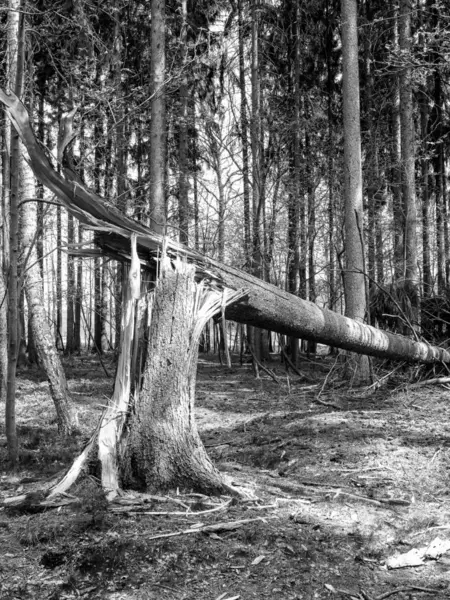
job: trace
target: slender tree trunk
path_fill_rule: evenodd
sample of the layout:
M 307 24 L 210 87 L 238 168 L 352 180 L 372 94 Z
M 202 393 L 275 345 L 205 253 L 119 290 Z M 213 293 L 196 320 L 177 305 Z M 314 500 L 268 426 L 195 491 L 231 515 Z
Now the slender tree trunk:
M 442 121 L 442 99 L 441 78 L 439 72 L 435 70 L 434 77 L 434 101 L 436 109 L 436 121 L 434 125 L 435 153 L 434 160 L 435 182 L 436 220 L 437 265 L 437 280 L 438 294 L 443 295 L 445 288 L 445 253 L 444 230 L 444 198 L 443 189 L 445 185 L 445 176 L 443 176 L 443 170 L 444 166 L 442 158 L 443 158 Z
M 95 258 L 94 261 L 94 345 L 91 352 L 102 354 L 103 350 L 102 350 L 103 312 L 102 289 L 102 263 L 99 258 Z
M 21 222 L 22 255 L 26 260 L 24 266 L 24 286 L 33 340 L 40 366 L 44 369 L 49 383 L 51 395 L 56 409 L 58 428 L 59 432 L 64 435 L 72 434 L 77 425 L 76 415 L 70 401 L 68 388 L 64 371 L 55 344 L 44 305 L 43 283 L 40 271 L 35 242 L 36 232 L 36 206 L 34 202 L 25 202 L 22 207 Z M 28 166 L 21 164 L 23 198 L 35 198 L 34 176 Z
M 402 192 L 402 170 L 400 114 L 400 104 L 399 75 L 397 71 L 392 75 L 393 83 L 393 91 L 391 120 L 392 134 L 392 159 L 391 186 L 393 198 L 392 208 L 393 210 L 393 216 L 394 278 L 397 281 L 403 281 L 405 275 L 404 252 L 405 210 Z M 396 2 L 393 10 L 394 20 L 392 28 L 393 40 L 393 51 L 399 55 L 398 20 L 398 7 Z
M 429 115 L 427 94 L 425 89 L 421 89 L 420 94 L 420 114 L 421 134 L 423 149 L 423 154 L 420 161 L 421 169 L 422 207 L 422 246 L 423 280 L 423 287 L 424 297 L 428 297 L 432 295 L 433 289 L 433 284 L 431 270 L 430 226 L 430 215 L 429 170 L 428 154 L 427 150 L 428 146 L 428 127 Z
M 8 458 L 13 466 L 17 465 L 18 455 L 18 440 L 16 424 L 16 374 L 19 345 L 19 283 L 18 279 L 19 275 L 18 265 L 19 243 L 18 233 L 19 219 L 18 205 L 19 200 L 20 142 L 18 132 L 14 129 L 11 134 L 10 146 L 9 225 L 8 327 L 8 348 L 7 387 L 5 411 L 5 426 L 7 442 Z M 7 25 L 8 53 L 8 77 L 9 87 L 14 89 L 15 94 L 20 97 L 22 93 L 23 83 L 24 39 L 24 19 L 21 0 L 10 0 Z
M 66 346 L 66 351 L 71 355 L 74 351 L 74 310 L 75 288 L 76 283 L 75 280 L 75 269 L 74 258 L 68 253 L 67 260 L 67 323 Z M 74 220 L 73 216 L 69 214 L 68 217 L 68 241 L 69 249 L 74 243 Z
M 56 242 L 57 246 L 56 251 L 56 341 L 56 347 L 64 350 L 62 331 L 63 316 L 62 305 L 62 221 L 61 206 L 56 206 Z
M 99 257 L 94 259 L 94 345 L 92 352 L 102 354 L 103 309 L 102 286 L 102 262 Z M 103 117 L 98 110 L 97 118 L 94 127 L 94 138 L 95 142 L 93 175 L 94 179 L 94 187 L 97 194 L 101 195 L 102 185 L 102 168 L 105 164 L 105 151 L 103 133 Z M 98 68 L 96 76 L 97 81 L 100 82 L 100 69 Z
M 250 208 L 250 192 L 249 167 L 248 119 L 247 112 L 246 87 L 244 45 L 244 31 L 243 0 L 238 0 L 237 4 L 238 8 L 239 64 L 240 111 L 240 119 L 242 150 L 243 201 L 244 205 L 244 251 L 247 268 L 250 268 L 251 262 L 251 238 L 252 224 Z
M 37 229 L 36 248 L 42 279 L 44 276 L 44 202 L 38 202 L 37 207 Z M 45 119 L 44 110 L 45 104 L 46 82 L 43 81 L 39 91 L 38 112 L 38 139 L 45 145 Z M 37 181 L 37 196 L 40 200 L 44 200 L 44 187 L 41 182 Z
M 336 279 L 335 256 L 335 228 L 334 224 L 335 218 L 334 169 L 334 135 L 333 112 L 333 94 L 335 73 L 332 68 L 332 56 L 334 32 L 331 26 L 330 11 L 330 0 L 326 0 L 327 29 L 326 36 L 327 87 L 327 111 L 328 133 L 328 152 L 327 169 L 328 191 L 328 238 L 327 242 L 328 262 L 328 285 L 329 289 L 328 306 L 331 310 L 335 310 L 336 296 Z
M 405 284 L 408 288 L 414 316 L 415 326 L 419 325 L 419 293 L 417 229 L 417 216 L 415 178 L 415 139 L 411 57 L 412 40 L 411 33 L 412 4 L 411 0 L 401 0 L 399 16 L 399 45 L 405 63 L 402 67 L 399 75 L 400 91 L 401 152 L 402 156 L 404 205 L 406 213 L 405 218 Z
M 252 273 L 259 278 L 262 274 L 262 268 L 260 219 L 261 213 L 261 145 L 261 134 L 260 129 L 261 125 L 260 104 L 259 49 L 259 0 L 251 0 L 251 35 L 252 43 L 251 66 L 251 103 L 252 107 L 251 124 L 252 181 L 252 217 L 253 222 L 252 239 Z M 261 362 L 262 354 L 262 332 L 257 328 L 248 329 L 247 334 L 257 360 Z M 256 373 L 259 377 L 257 368 L 254 363 Z
M 151 227 L 158 233 L 164 233 L 166 218 L 165 195 L 166 117 L 165 112 L 165 0 L 151 0 L 151 92 L 152 96 L 151 107 L 150 141 L 151 145 L 150 152 L 150 197 L 151 201 L 150 214 Z
M 7 324 L 7 294 L 6 279 L 4 275 L 3 262 L 1 260 L 0 271 L 0 343 L 0 402 L 4 402 L 6 399 L 7 380 L 8 366 L 8 347 Z M 4 238 L 2 232 L 0 235 L 0 244 L 4 244 L 6 240 Z M 0 219 L 3 219 L 3 210 L 1 210 Z
M 366 309 L 366 292 L 363 235 L 362 177 L 361 162 L 360 115 L 358 58 L 357 19 L 357 0 L 341 0 L 342 20 L 343 82 L 344 144 L 344 182 L 345 204 L 345 238 L 346 268 L 344 277 L 345 289 L 346 316 L 360 322 L 364 321 Z M 366 384 L 370 379 L 370 366 L 367 357 L 353 357 L 348 361 L 349 375 L 355 385 Z
M 74 352 L 81 352 L 81 319 L 83 296 L 83 262 L 81 257 L 77 257 L 76 282 L 75 300 L 74 313 Z M 78 242 L 81 248 L 83 241 L 83 230 L 80 223 L 78 226 Z
M 301 173 L 301 128 L 300 81 L 300 54 L 299 11 L 295 3 L 290 2 L 288 17 L 291 21 L 289 41 L 290 45 L 290 53 L 294 58 L 290 71 L 292 75 L 288 83 L 289 87 L 288 91 L 290 98 L 292 95 L 292 118 L 294 125 L 291 135 L 290 154 L 290 187 L 288 199 L 288 225 L 287 288 L 290 293 L 302 296 L 303 287 L 305 281 L 304 262 L 306 257 L 300 253 L 300 205 L 302 201 L 302 216 L 304 216 L 304 209 L 302 196 Z M 299 340 L 295 337 L 290 337 L 289 342 L 290 357 L 294 365 L 297 365 L 299 346 Z
M 194 247 L 197 252 L 200 248 L 200 233 L 199 210 L 198 184 L 197 163 L 197 152 L 198 154 L 196 135 L 192 141 L 193 149 L 193 155 L 192 159 L 193 165 L 193 196 L 194 218 Z M 193 129 L 196 131 L 196 111 L 195 102 L 192 102 L 191 108 L 192 114 Z
M 222 169 L 220 159 L 220 152 L 219 150 L 215 160 L 218 191 L 218 252 L 219 260 L 223 263 L 225 256 L 225 186 L 224 188 Z
M 117 94 L 116 138 L 115 151 L 116 175 L 117 207 L 123 212 L 126 212 L 128 205 L 128 197 L 126 184 L 127 178 L 127 150 L 126 127 L 125 92 L 122 80 L 123 49 L 122 44 L 122 36 L 120 18 L 116 20 L 115 34 L 114 52 L 115 58 L 115 71 L 113 75 Z M 118 350 L 121 342 L 122 300 L 123 288 L 122 290 L 123 268 L 122 264 L 118 262 L 116 268 L 114 283 L 114 296 L 115 300 L 114 307 L 115 330 L 116 334 L 115 339 L 115 349 Z M 149 207 L 142 204 L 138 209 L 138 217 L 141 221 L 143 215 L 148 212 Z M 117 2 L 116 7 L 118 12 L 120 9 L 120 3 Z
M 371 60 L 370 31 L 370 24 L 372 20 L 372 16 L 370 6 L 370 0 L 366 0 L 365 5 L 365 23 L 364 48 L 365 78 L 364 85 L 365 91 L 366 119 L 368 136 L 366 165 L 368 214 L 368 254 L 368 261 L 367 268 L 368 274 L 372 281 L 376 281 L 376 225 L 379 218 L 376 199 L 378 188 L 377 157 L 375 126 L 372 116 L 373 110 L 373 81 Z
M 179 219 L 179 236 L 180 242 L 188 244 L 189 238 L 189 204 L 188 200 L 189 182 L 189 159 L 188 155 L 189 149 L 188 124 L 189 106 L 188 83 L 188 75 L 187 70 L 188 66 L 187 55 L 187 0 L 180 0 L 181 22 L 180 47 L 183 54 L 181 61 L 182 69 L 180 88 L 179 93 L 180 111 L 179 124 Z
M 9 189 L 7 193 L 5 182 L 5 176 L 9 177 L 9 173 L 5 163 L 9 163 L 9 149 L 8 140 L 9 136 L 6 135 L 7 125 L 10 129 L 10 124 L 5 115 L 5 119 L 1 123 L 1 137 L 0 141 L 2 152 L 2 166 L 0 174 L 1 178 L 0 223 L 4 224 L 0 228 L 0 403 L 5 402 L 6 398 L 8 363 L 8 317 L 7 306 L 8 302 L 7 279 L 7 254 L 8 240 L 7 233 L 8 229 L 7 224 L 8 217 L 7 210 L 7 201 L 9 197 Z
M 111 348 L 109 330 L 110 332 L 110 318 L 111 316 L 109 310 L 110 286 L 110 280 L 108 266 L 108 259 L 102 259 L 101 280 L 101 350 L 102 354 L 110 350 Z

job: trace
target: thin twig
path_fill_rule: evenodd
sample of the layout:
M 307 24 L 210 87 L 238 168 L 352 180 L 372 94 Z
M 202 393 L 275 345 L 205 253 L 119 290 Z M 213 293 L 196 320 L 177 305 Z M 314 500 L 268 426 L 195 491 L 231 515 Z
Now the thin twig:
M 322 386 L 317 395 L 316 400 L 318 400 L 320 396 L 323 392 L 326 386 L 327 382 L 337 363 L 339 358 L 340 358 L 339 354 L 338 354 L 331 368 L 328 372 L 324 380 L 324 382 Z

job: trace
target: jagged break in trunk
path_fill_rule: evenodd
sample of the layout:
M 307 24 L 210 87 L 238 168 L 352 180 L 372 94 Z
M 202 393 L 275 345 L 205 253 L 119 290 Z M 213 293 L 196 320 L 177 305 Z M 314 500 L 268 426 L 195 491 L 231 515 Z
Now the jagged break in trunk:
M 52 489 L 49 498 L 62 493 L 71 486 L 97 448 L 101 472 L 102 486 L 110 500 L 118 494 L 122 483 L 147 490 L 165 489 L 178 487 L 201 490 L 210 493 L 234 491 L 210 460 L 197 431 L 194 415 L 194 403 L 199 339 L 205 323 L 223 307 L 241 298 L 243 291 L 221 290 L 195 282 L 195 267 L 182 260 L 162 259 L 160 275 L 149 300 L 150 329 L 148 339 L 147 360 L 141 389 L 130 399 L 132 373 L 130 369 L 133 342 L 135 302 L 139 294 L 139 262 L 136 252 L 136 238 L 132 237 L 132 260 L 126 295 L 122 326 L 122 345 L 118 365 L 114 394 L 100 424 L 89 443 L 61 482 Z
M 130 435 L 127 451 L 128 464 L 133 467 L 124 475 L 130 475 L 146 489 L 160 489 L 178 487 L 196 488 L 210 492 L 225 491 L 223 477 L 212 464 L 199 437 L 194 416 L 194 403 L 199 339 L 205 323 L 221 306 L 222 292 L 210 290 L 194 281 L 195 269 L 180 260 L 174 264 L 166 260 L 156 287 L 152 311 L 147 358 L 142 387 L 134 405 L 134 412 L 130 424 Z

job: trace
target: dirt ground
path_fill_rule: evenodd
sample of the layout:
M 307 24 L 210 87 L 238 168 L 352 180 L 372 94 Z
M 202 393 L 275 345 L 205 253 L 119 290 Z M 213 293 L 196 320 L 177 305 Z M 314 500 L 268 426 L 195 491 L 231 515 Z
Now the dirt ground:
M 197 414 L 202 438 L 215 464 L 255 497 L 240 501 L 182 493 L 148 498 L 145 505 L 137 506 L 129 493 L 120 505 L 108 506 L 94 479 L 84 479 L 73 491 L 80 502 L 41 512 L 0 509 L 0 600 L 25 599 L 191 600 L 312 599 L 402 600 L 450 598 L 450 418 L 450 391 L 442 386 L 407 387 L 408 372 L 399 373 L 381 389 L 350 391 L 339 379 L 339 371 L 331 358 L 301 363 L 307 381 L 287 372 L 278 361 L 271 365 L 280 383 L 263 374 L 260 380 L 254 378 L 250 365 L 236 365 L 230 370 L 204 355 L 199 364 Z M 113 387 L 94 357 L 79 357 L 66 364 L 71 392 L 78 408 L 83 435 L 68 442 L 58 438 L 47 385 L 34 370 L 21 372 L 18 391 L 18 421 L 22 447 L 19 472 L 7 472 L 4 426 L 0 428 L 0 498 L 39 489 L 66 469 L 91 434 Z

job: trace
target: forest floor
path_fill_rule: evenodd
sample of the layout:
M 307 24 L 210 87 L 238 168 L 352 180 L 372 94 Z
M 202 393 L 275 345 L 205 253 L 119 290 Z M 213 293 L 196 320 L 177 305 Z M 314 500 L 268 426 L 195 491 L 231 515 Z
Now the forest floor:
M 288 380 L 284 366 L 275 361 L 271 366 L 279 378 L 279 385 L 262 373 L 260 381 L 254 378 L 250 365 L 226 367 L 203 355 L 200 359 L 197 392 L 197 414 L 200 433 L 215 464 L 256 497 L 240 501 L 173 494 L 157 499 L 149 498 L 144 510 L 132 504 L 108 507 L 94 479 L 83 480 L 73 491 L 81 502 L 37 513 L 0 509 L 0 600 L 20 599 L 196 600 L 303 599 L 411 600 L 450 598 L 450 391 L 442 386 L 412 387 L 406 385 L 408 371 L 395 376 L 388 386 L 377 390 L 350 390 L 339 379 L 331 357 L 300 363 L 307 382 L 291 375 Z M 107 378 L 95 357 L 71 358 L 66 364 L 71 392 L 78 409 L 83 434 L 68 442 L 58 437 L 47 384 L 34 370 L 20 372 L 18 391 L 18 422 L 21 444 L 20 470 L 14 473 L 7 471 L 4 427 L 0 428 L 0 498 L 38 489 L 68 466 L 90 436 L 111 392 L 113 378 Z

